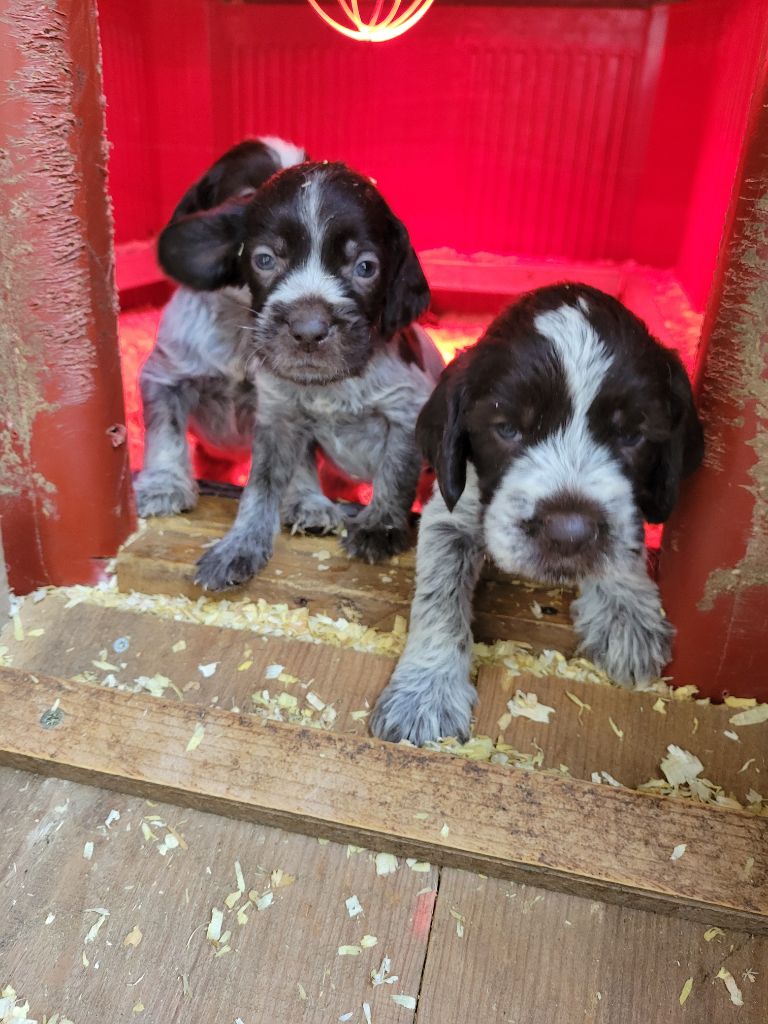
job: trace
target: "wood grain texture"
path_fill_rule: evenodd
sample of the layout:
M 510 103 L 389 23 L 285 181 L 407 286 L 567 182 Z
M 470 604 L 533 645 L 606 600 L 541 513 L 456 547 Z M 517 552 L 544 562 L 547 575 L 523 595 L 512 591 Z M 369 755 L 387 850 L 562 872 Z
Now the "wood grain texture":
M 544 752 L 544 767 L 556 769 L 564 763 L 573 777 L 589 780 L 593 772 L 607 771 L 622 784 L 632 789 L 654 778 L 661 778 L 660 764 L 669 744 L 678 745 L 698 756 L 704 766 L 703 775 L 745 804 L 748 790 L 766 793 L 768 773 L 768 722 L 739 728 L 729 722 L 739 709 L 679 700 L 662 701 L 663 713 L 653 709 L 659 701 L 659 695 L 557 678 L 512 677 L 501 665 L 481 668 L 478 677 L 479 700 L 475 732 L 502 739 L 523 752 L 532 752 L 538 745 Z M 503 731 L 497 723 L 517 689 L 535 692 L 541 702 L 557 709 L 547 725 L 526 719 L 515 717 Z M 582 709 L 567 696 L 569 692 L 592 710 Z M 621 739 L 611 727 L 610 718 L 624 735 Z M 736 733 L 737 740 L 730 739 L 725 732 Z
M 360 737 L 351 737 L 85 685 L 7 670 L 0 670 L 0 763 L 181 804 L 278 827 L 522 881 L 635 906 L 653 907 L 726 925 L 768 932 L 768 821 L 741 813 L 659 798 L 644 797 L 630 791 L 458 759 Z M 63 714 L 54 728 L 43 728 L 46 712 L 54 706 Z M 199 724 L 205 729 L 201 745 L 190 753 L 185 749 Z M 684 857 L 672 863 L 671 852 L 680 843 L 688 844 Z
M 351 713 L 371 708 L 394 668 L 395 659 L 319 644 L 259 636 L 249 631 L 172 621 L 136 612 L 85 604 L 67 608 L 65 598 L 54 593 L 38 603 L 25 602 L 19 613 L 25 637 L 17 641 L 11 622 L 0 633 L 13 667 L 65 678 L 81 677 L 100 683 L 110 675 L 122 686 L 135 689 L 137 677 L 161 674 L 170 680 L 186 703 L 254 712 L 253 695 L 267 689 L 273 698 L 284 692 L 296 696 L 300 710 L 310 708 L 306 698 L 310 692 L 335 708 L 337 732 L 366 733 L 366 720 L 351 718 Z M 267 669 L 278 664 L 296 683 L 267 678 Z M 199 666 L 214 666 L 214 672 L 206 678 Z M 128 645 L 118 653 L 113 647 L 118 640 Z M 173 650 L 183 640 L 184 650 Z M 175 692 L 166 690 L 166 695 L 172 700 Z M 97 666 L 112 665 L 113 670 Z
M 64 1012 L 77 1024 L 159 1024 L 163 1022 L 232 1024 L 238 1018 L 249 1024 L 318 1024 L 352 1011 L 354 1023 L 363 1024 L 362 1003 L 369 1002 L 375 1024 L 406 1024 L 413 1015 L 391 1002 L 391 992 L 418 992 L 437 882 L 437 870 L 415 873 L 401 863 L 395 874 L 379 878 L 371 852 L 354 852 L 310 838 L 121 795 L 60 780 L 0 768 L 0 987 L 10 982 L 29 1005 L 33 1020 Z M 271 884 L 271 872 L 279 868 L 296 882 L 274 889 L 274 904 L 261 912 L 251 907 L 246 924 L 237 924 L 237 911 L 245 897 L 228 911 L 224 901 L 237 887 L 234 862 L 240 863 L 247 889 L 262 894 Z M 214 906 L 224 913 L 224 929 L 231 930 L 230 952 L 218 957 L 205 932 Z M 398 985 L 372 988 L 369 975 L 389 955 Z M 355 956 L 338 956 L 340 945 L 357 945 L 365 933 L 376 937 L 377 944 Z M 170 825 L 185 843 L 164 856 L 158 851 Z M 350 920 L 344 901 L 356 894 L 364 913 Z M 85 938 L 100 917 L 91 907 L 110 911 L 93 941 Z M 124 943 L 135 928 L 142 932 L 138 946 Z M 159 839 L 145 838 L 141 822 L 151 827 Z M 82 856 L 87 842 L 95 846 L 90 861 Z M 121 816 L 105 827 L 112 810 Z
M 384 630 L 391 630 L 396 616 L 409 617 L 414 580 L 414 554 L 412 550 L 388 562 L 373 566 L 348 558 L 335 537 L 291 536 L 283 531 L 276 540 L 274 556 L 258 576 L 244 586 L 220 594 L 208 593 L 209 598 L 264 600 L 293 607 L 306 606 L 313 613 L 340 616 Z M 196 509 L 189 514 L 150 521 L 145 530 L 124 546 L 117 559 L 117 576 L 120 590 L 200 597 L 204 592 L 194 584 L 194 566 L 205 545 L 226 533 L 234 518 L 237 502 L 226 498 L 202 497 Z M 474 631 L 477 640 L 513 639 L 532 644 L 535 649 L 552 647 L 570 655 L 576 646 L 568 611 L 571 592 L 514 580 L 488 568 L 476 594 Z M 535 602 L 546 611 L 539 617 L 534 613 Z M 331 555 L 319 561 L 318 552 Z
M 763 976 L 768 957 L 768 938 L 730 931 L 705 941 L 706 926 L 674 916 L 654 914 L 478 876 L 451 869 L 443 869 L 418 1008 L 418 1024 L 470 1021 L 516 1024 L 696 1024 L 732 1020 L 747 1024 L 763 1024 L 768 1018 L 768 984 Z M 744 1006 L 736 1009 L 717 974 L 722 966 L 732 973 L 743 994 Z M 680 1006 L 680 995 L 688 978 L 693 982 L 689 998 Z M 458 937 L 456 913 L 463 918 L 463 936 Z M 751 968 L 756 974 L 753 982 L 743 974 Z

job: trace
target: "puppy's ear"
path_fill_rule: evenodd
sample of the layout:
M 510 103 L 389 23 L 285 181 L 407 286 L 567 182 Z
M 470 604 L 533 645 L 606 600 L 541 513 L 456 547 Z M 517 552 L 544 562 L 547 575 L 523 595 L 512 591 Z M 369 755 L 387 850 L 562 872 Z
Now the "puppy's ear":
M 457 359 L 444 370 L 434 391 L 422 410 L 416 425 L 416 440 L 425 458 L 436 472 L 439 488 L 449 510 L 453 510 L 463 493 L 466 483 L 466 469 L 469 450 L 468 437 L 462 423 L 465 382 L 463 367 Z
M 392 337 L 396 332 L 412 323 L 428 308 L 430 299 L 429 287 L 404 225 L 392 215 L 395 222 L 395 235 L 392 254 L 393 270 L 387 283 L 381 319 L 381 334 L 386 339 Z
M 695 470 L 702 462 L 704 450 L 704 439 L 702 426 L 695 407 L 692 390 L 687 373 L 677 357 L 668 352 L 669 366 L 669 403 L 672 425 L 670 439 L 658 445 L 658 454 L 639 497 L 639 503 L 646 520 L 651 523 L 662 523 L 669 517 L 677 500 L 680 480 Z
M 158 243 L 158 260 L 165 273 L 178 282 L 195 290 L 212 291 L 223 287 L 243 283 L 239 268 L 239 258 L 245 238 L 245 216 L 247 201 L 227 203 L 210 211 L 198 212 L 171 222 L 161 234 Z

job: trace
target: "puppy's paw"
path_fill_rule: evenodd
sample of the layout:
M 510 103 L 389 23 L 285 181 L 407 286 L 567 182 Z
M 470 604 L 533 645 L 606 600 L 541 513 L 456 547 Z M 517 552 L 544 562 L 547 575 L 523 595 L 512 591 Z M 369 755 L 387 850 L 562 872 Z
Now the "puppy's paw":
M 344 524 L 344 515 L 342 510 L 333 502 L 321 494 L 308 494 L 287 503 L 282 509 L 281 520 L 283 524 L 290 527 L 292 533 L 329 534 Z
M 581 636 L 580 652 L 598 665 L 617 683 L 630 687 L 651 682 L 659 676 L 671 657 L 675 629 L 663 616 L 656 587 L 652 583 L 655 599 L 636 601 L 629 600 L 623 601 L 595 592 L 584 593 L 570 606 L 576 632 Z
M 366 509 L 355 517 L 347 520 L 347 536 L 342 538 L 341 542 L 347 554 L 373 564 L 402 553 L 412 545 L 413 537 L 411 529 L 407 522 L 400 522 L 389 519 L 376 519 L 366 514 Z
M 197 505 L 198 491 L 196 482 L 182 472 L 166 472 L 151 471 L 139 473 L 134 486 L 138 514 L 142 517 L 161 516 L 169 516 L 192 510 Z
M 405 739 L 419 746 L 444 737 L 456 737 L 461 743 L 469 739 L 472 711 L 477 699 L 477 692 L 461 670 L 447 667 L 435 670 L 416 665 L 404 665 L 401 661 L 388 685 L 379 697 L 371 718 L 371 732 L 378 738 L 395 742 Z
M 196 584 L 206 590 L 219 591 L 240 585 L 246 582 L 265 566 L 271 554 L 271 546 L 255 543 L 243 543 L 242 539 L 227 535 L 206 551 L 197 563 L 195 580 Z

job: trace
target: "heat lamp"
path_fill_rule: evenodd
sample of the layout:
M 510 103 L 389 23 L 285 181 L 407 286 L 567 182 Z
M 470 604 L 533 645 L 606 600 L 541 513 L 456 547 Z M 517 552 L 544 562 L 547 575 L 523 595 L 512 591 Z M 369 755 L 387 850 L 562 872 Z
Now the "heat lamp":
M 382 42 L 393 39 L 405 33 L 421 19 L 432 5 L 435 0 L 413 0 L 405 6 L 401 0 L 390 0 L 389 9 L 385 12 L 385 0 L 375 0 L 371 4 L 361 0 L 332 0 L 324 7 L 320 0 L 308 0 L 309 4 L 324 22 L 341 34 L 353 40 L 372 42 Z M 369 8 L 367 21 L 362 11 L 363 6 Z M 340 14 L 347 23 L 337 20 Z

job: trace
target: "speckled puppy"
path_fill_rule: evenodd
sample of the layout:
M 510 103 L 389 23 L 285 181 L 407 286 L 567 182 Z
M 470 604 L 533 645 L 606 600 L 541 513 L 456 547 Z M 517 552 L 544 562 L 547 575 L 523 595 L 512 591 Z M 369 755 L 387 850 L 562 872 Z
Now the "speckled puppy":
M 232 203 L 176 221 L 163 232 L 159 247 L 161 263 L 172 276 L 192 288 L 218 289 L 243 279 L 250 289 L 252 320 L 249 336 L 253 382 L 257 393 L 257 419 L 251 471 L 232 530 L 199 560 L 196 579 L 202 587 L 219 590 L 243 583 L 268 561 L 288 493 L 302 509 L 308 504 L 330 526 L 342 522 L 338 506 L 302 485 L 303 465 L 316 444 L 354 478 L 374 481 L 372 503 L 349 521 L 343 544 L 349 553 L 372 563 L 404 550 L 410 543 L 409 515 L 422 463 L 414 438 L 415 421 L 442 368 L 442 358 L 424 333 L 410 325 L 428 307 L 429 289 L 405 228 L 370 181 L 340 164 L 306 163 L 278 173 L 246 203 Z
M 417 432 L 423 451 L 435 468 L 439 485 L 422 516 L 417 553 L 417 582 L 406 649 L 372 716 L 372 731 L 382 738 L 422 743 L 447 735 L 467 738 L 476 692 L 470 681 L 472 595 L 484 557 L 488 556 L 504 571 L 543 581 L 578 585 L 580 593 L 570 608 L 583 651 L 620 683 L 632 686 L 655 678 L 669 659 L 674 630 L 663 615 L 657 586 L 647 575 L 642 521 L 664 522 L 675 504 L 681 477 L 698 467 L 704 442 L 688 379 L 677 355 L 663 348 L 632 313 L 612 297 L 588 286 L 567 284 L 540 289 L 523 297 L 493 322 L 480 342 L 449 365 L 420 417 Z

